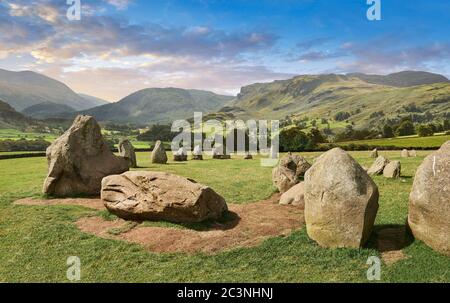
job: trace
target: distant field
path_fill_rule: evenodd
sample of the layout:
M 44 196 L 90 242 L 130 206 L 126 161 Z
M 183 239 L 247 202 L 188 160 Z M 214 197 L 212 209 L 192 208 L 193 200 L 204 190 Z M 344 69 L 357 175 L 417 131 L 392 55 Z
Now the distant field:
M 0 129 L 0 140 L 13 140 L 28 139 L 26 140 L 42 139 L 46 140 L 50 142 L 54 141 L 58 136 L 54 134 L 44 133 L 40 133 L 22 132 L 18 130 L 10 129 Z
M 388 138 L 382 139 L 362 140 L 356 141 L 340 142 L 336 144 L 340 145 L 344 145 L 355 144 L 362 145 L 364 144 L 372 146 L 390 146 L 410 148 L 424 148 L 428 147 L 431 148 L 435 147 L 438 148 L 444 143 L 450 140 L 450 135 L 437 135 L 439 136 L 426 137 L 410 136 L 406 137 Z

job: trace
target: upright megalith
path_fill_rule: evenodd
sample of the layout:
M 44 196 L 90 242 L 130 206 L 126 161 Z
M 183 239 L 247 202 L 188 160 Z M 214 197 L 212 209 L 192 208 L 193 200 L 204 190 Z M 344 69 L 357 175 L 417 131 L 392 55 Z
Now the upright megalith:
M 155 145 L 151 154 L 151 163 L 156 164 L 166 164 L 168 160 L 168 158 L 164 147 L 161 141 L 158 140 Z
M 137 168 L 136 154 L 133 146 L 129 140 L 127 139 L 121 139 L 118 145 L 118 149 L 120 156 L 125 158 L 128 159 L 131 168 Z
M 407 158 L 410 157 L 409 151 L 407 149 L 403 149 L 401 153 L 401 157 L 403 158 Z
M 173 160 L 176 162 L 181 162 L 188 161 L 188 158 L 187 153 L 183 147 L 181 147 L 174 155 Z
M 338 147 L 320 156 L 305 174 L 304 194 L 305 204 L 305 219 L 308 236 L 322 246 L 334 248 L 343 247 L 355 248 L 362 247 L 370 237 L 377 212 L 379 194 L 377 186 L 360 165 L 347 153 Z
M 192 155 L 192 160 L 201 160 L 199 161 L 203 160 L 203 156 L 202 149 L 200 145 L 196 145 L 194 148 Z
M 401 174 L 401 165 L 400 161 L 392 161 L 386 165 L 383 171 L 383 173 L 384 177 L 393 179 L 397 179 L 400 178 Z
M 378 150 L 375 148 L 371 153 L 370 157 L 375 159 L 378 158 L 379 154 L 378 156 Z
M 71 127 L 48 148 L 46 153 L 48 162 L 49 170 L 48 175 L 43 186 L 43 193 L 54 196 L 66 197 L 80 195 L 96 195 L 100 194 L 101 186 L 101 182 L 104 177 L 113 174 L 119 174 L 129 170 L 129 163 L 127 159 L 115 156 L 109 149 L 102 136 L 100 127 L 94 118 L 89 116 L 77 116 Z
M 429 155 L 417 170 L 414 180 L 412 191 L 410 195 L 408 223 L 411 230 L 415 237 L 437 251 L 450 256 L 450 141 L 447 141 L 439 150 Z
M 275 187 L 277 187 L 280 193 L 284 193 L 294 186 L 300 182 L 300 178 L 304 176 L 305 173 L 311 166 L 305 158 L 301 156 L 289 153 L 289 154 L 282 158 L 279 163 L 277 167 L 273 169 L 272 176 L 273 183 Z
M 383 174 L 383 172 L 385 168 L 390 162 L 388 159 L 383 156 L 379 156 L 374 162 L 371 167 L 367 170 L 367 173 L 370 175 L 378 175 Z
M 107 209 L 114 214 L 124 219 L 139 220 L 161 220 L 178 223 L 190 223 L 199 222 L 210 219 L 215 220 L 221 218 L 224 213 L 228 210 L 226 202 L 223 197 L 218 194 L 210 187 L 197 183 L 190 179 L 175 175 L 161 172 L 138 172 L 134 171 L 118 175 L 109 176 L 103 179 L 101 196 Z

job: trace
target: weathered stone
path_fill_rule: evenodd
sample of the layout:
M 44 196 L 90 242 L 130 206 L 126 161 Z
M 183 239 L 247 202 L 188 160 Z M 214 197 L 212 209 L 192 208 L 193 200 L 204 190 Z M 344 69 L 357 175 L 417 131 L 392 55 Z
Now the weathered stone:
M 279 204 L 284 205 L 292 205 L 297 206 L 302 209 L 304 209 L 304 182 L 301 182 L 293 187 L 281 196 Z
M 157 141 L 151 155 L 151 163 L 158 164 L 166 164 L 168 160 L 168 158 L 165 149 L 161 141 Z
M 203 156 L 201 147 L 202 146 L 198 145 L 196 146 L 195 147 L 192 155 L 192 159 L 195 160 L 203 160 Z
M 112 213 L 122 218 L 132 220 L 160 220 L 178 223 L 188 223 L 199 222 L 210 219 L 216 220 L 220 218 L 227 209 L 227 205 L 224 199 L 209 187 L 183 177 L 161 172 L 128 172 L 121 175 L 115 175 L 104 178 L 102 182 L 102 189 L 101 196 L 107 209 Z
M 378 209 L 378 202 L 379 194 L 377 186 L 369 176 L 352 157 L 340 148 L 335 148 L 322 155 L 306 173 L 305 178 L 305 220 L 309 237 L 317 242 L 322 246 L 335 248 L 340 247 L 358 248 L 364 245 L 370 236 Z
M 408 223 L 411 230 L 415 237 L 440 253 L 450 256 L 450 141 L 447 141 L 440 149 L 427 157 L 418 169 L 416 173 L 412 190 L 410 195 Z
M 376 149 L 374 149 L 371 153 L 370 157 L 373 158 L 378 158 L 379 154 L 378 156 L 378 150 Z
M 410 152 L 408 153 L 410 157 L 417 157 L 417 153 L 416 150 L 410 150 L 412 151 L 408 151 Z
M 390 161 L 383 156 L 379 156 L 368 170 L 367 173 L 370 175 L 379 175 L 383 173 L 384 168 L 388 165 Z
M 103 177 L 112 174 L 119 174 L 129 170 L 129 162 L 124 158 L 115 156 L 109 149 L 102 136 L 100 127 L 93 117 L 87 116 L 78 116 L 74 121 L 71 127 L 47 149 L 47 157 L 49 169 L 48 175 L 43 186 L 43 193 L 54 196 L 64 197 L 82 195 L 99 195 L 101 188 L 101 181 Z
M 403 149 L 401 153 L 401 157 L 403 158 L 407 158 L 410 157 L 409 151 L 407 149 Z
M 185 152 L 184 148 L 180 148 L 174 155 L 173 157 L 175 162 L 181 162 L 188 161 L 188 157 L 186 151 Z
M 383 173 L 384 177 L 389 178 L 397 179 L 400 178 L 401 174 L 401 165 L 400 161 L 392 161 L 386 165 L 383 171 Z
M 311 166 L 305 158 L 301 156 L 289 153 L 289 154 L 282 158 L 279 163 L 278 167 L 274 168 L 272 175 L 273 180 L 273 184 L 277 187 L 280 193 L 284 193 L 288 190 L 295 185 L 300 182 L 300 178 L 304 176 L 305 173 Z
M 131 168 L 136 168 L 137 166 L 136 156 L 134 148 L 130 141 L 127 139 L 122 139 L 121 141 L 120 139 L 118 146 L 119 155 L 127 159 L 128 159 Z

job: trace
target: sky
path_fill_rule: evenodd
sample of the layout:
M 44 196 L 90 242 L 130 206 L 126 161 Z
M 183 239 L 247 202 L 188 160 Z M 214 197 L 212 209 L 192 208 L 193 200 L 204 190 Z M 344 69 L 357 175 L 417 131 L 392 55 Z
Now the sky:
M 151 87 L 174 87 L 210 90 L 222 94 L 237 94 L 241 87 L 249 84 L 290 78 L 296 75 L 311 74 L 360 72 L 376 74 L 385 74 L 406 70 L 422 70 L 439 73 L 450 78 L 450 0 L 381 0 L 381 20 L 370 21 L 367 17 L 367 10 L 374 5 L 364 0 L 124 0 L 81 0 L 81 20 L 67 19 L 68 0 L 0 0 L 0 68 L 14 71 L 29 70 L 41 73 L 63 82 L 77 92 L 92 95 L 114 102 L 138 90 Z

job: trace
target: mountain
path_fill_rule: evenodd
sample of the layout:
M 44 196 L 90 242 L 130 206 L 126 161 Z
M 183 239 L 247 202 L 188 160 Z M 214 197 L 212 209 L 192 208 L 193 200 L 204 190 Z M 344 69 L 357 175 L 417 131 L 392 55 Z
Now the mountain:
M 383 118 L 396 118 L 400 115 L 411 113 L 422 114 L 429 113 L 436 116 L 441 116 L 450 112 L 450 82 L 443 76 L 422 77 L 423 73 L 408 72 L 385 76 L 384 82 L 391 85 L 371 83 L 373 78 L 367 79 L 366 75 L 361 74 L 337 75 L 333 74 L 323 75 L 310 75 L 298 76 L 291 79 L 266 83 L 259 83 L 243 87 L 235 100 L 220 110 L 218 114 L 222 113 L 241 119 L 253 118 L 258 119 L 282 119 L 288 116 L 332 119 L 338 112 L 347 112 L 352 115 L 348 120 L 358 126 L 365 127 L 375 126 Z M 420 85 L 403 87 L 407 84 L 418 83 Z M 434 78 L 437 83 L 428 83 Z M 392 86 L 394 82 L 398 86 L 402 87 Z M 380 75 L 378 79 L 383 79 Z M 422 79 L 421 83 L 418 79 Z
M 26 71 L 16 72 L 0 69 L 0 99 L 14 107 L 17 111 L 21 111 L 33 105 L 50 103 L 66 105 L 78 110 L 83 110 L 100 105 L 98 102 L 80 96 L 63 83 L 40 74 L 30 71 Z
M 358 78 L 368 83 L 390 86 L 399 87 L 408 87 L 427 84 L 432 84 L 436 83 L 449 82 L 449 80 L 444 76 L 437 74 L 427 72 L 417 71 L 402 71 L 402 72 L 390 74 L 385 76 L 381 75 L 369 75 L 360 73 L 346 74 L 349 76 Z
M 91 106 L 91 108 L 107 104 L 111 103 L 107 101 L 97 97 L 92 96 L 85 94 L 83 94 L 79 93 L 78 95 L 83 98 L 89 101 L 94 106 Z
M 60 116 L 66 114 L 71 114 L 76 112 L 76 110 L 68 105 L 52 103 L 43 103 L 39 104 L 33 105 L 21 111 L 21 113 L 29 117 L 36 119 L 46 119 Z
M 200 111 L 204 113 L 216 112 L 235 97 L 220 95 L 208 91 L 194 90 L 188 90 L 176 88 L 149 88 L 134 93 L 124 98 L 118 102 L 104 105 L 81 112 L 81 114 L 93 115 L 98 121 L 109 121 L 123 123 L 131 122 L 134 123 L 167 123 L 177 119 L 183 119 L 193 117 L 195 111 Z
M 34 124 L 33 119 L 26 117 L 18 112 L 7 103 L 0 100 L 0 129 L 22 129 Z

